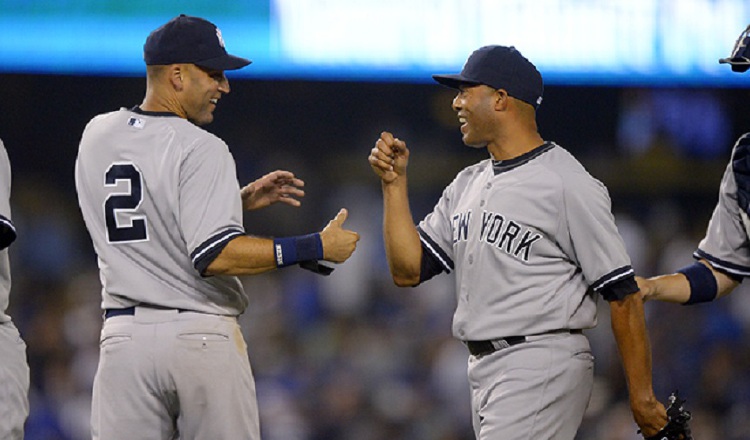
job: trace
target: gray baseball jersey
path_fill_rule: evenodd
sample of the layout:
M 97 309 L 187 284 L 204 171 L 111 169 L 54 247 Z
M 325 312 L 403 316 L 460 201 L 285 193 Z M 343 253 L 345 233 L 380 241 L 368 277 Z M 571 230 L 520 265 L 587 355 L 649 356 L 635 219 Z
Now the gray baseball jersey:
M 570 153 L 554 143 L 547 143 L 524 155 L 508 161 L 485 160 L 461 171 L 443 193 L 434 209 L 418 225 L 425 257 L 434 262 L 432 272 L 455 270 L 457 302 L 453 325 L 454 336 L 462 340 L 485 340 L 514 335 L 536 335 L 562 329 L 583 329 L 596 325 L 596 292 L 609 299 L 622 297 L 636 290 L 631 263 L 611 212 L 611 201 L 604 185 L 592 177 Z
M 7 153 L 3 144 L 0 140 L 0 323 L 11 321 L 9 317 L 5 313 L 9 304 L 9 297 L 11 282 L 10 268 L 8 254 L 8 246 L 16 239 L 16 231 L 11 219 L 11 213 L 9 200 L 11 185 L 11 169 Z
M 260 436 L 254 381 L 242 333 L 235 317 L 245 310 L 248 300 L 237 277 L 203 275 L 205 269 L 231 239 L 243 234 L 241 197 L 234 161 L 224 141 L 174 114 L 145 112 L 136 107 L 97 116 L 88 124 L 81 139 L 75 173 L 80 208 L 97 254 L 102 286 L 102 307 L 123 313 L 105 318 L 100 339 L 100 356 L 92 394 L 92 439 L 170 439 L 180 437 L 258 440 Z
M 247 298 L 237 277 L 224 276 L 204 277 L 203 271 L 228 241 L 245 232 L 242 223 L 242 205 L 234 161 L 225 143 L 214 135 L 171 113 L 151 113 L 135 109 L 124 109 L 95 117 L 87 126 L 83 134 L 76 163 L 75 177 L 80 207 L 97 254 L 103 288 L 102 308 L 122 308 L 141 303 L 222 315 L 240 315 L 247 305 Z
M 720 187 L 719 199 L 708 226 L 706 235 L 700 243 L 694 255 L 697 258 L 704 258 L 713 266 L 737 277 L 750 277 L 750 219 L 748 215 L 750 211 L 750 132 L 741 137 L 734 146 L 731 158 L 724 173 Z
M 9 304 L 9 296 L 11 284 L 8 251 L 8 246 L 16 239 L 16 232 L 11 220 L 11 214 L 9 200 L 11 185 L 11 169 L 7 153 L 1 140 L 0 143 L 0 415 L 0 438 L 10 440 L 24 440 L 24 424 L 29 412 L 28 392 L 30 380 L 29 370 L 26 354 L 26 346 L 12 320 L 5 312 Z

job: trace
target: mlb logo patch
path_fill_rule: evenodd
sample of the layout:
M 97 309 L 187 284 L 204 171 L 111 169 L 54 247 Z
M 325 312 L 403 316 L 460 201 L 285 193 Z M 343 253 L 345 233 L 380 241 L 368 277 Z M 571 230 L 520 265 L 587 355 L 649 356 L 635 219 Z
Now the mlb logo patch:
M 130 117 L 128 120 L 127 124 L 132 127 L 139 129 L 140 129 L 144 128 L 145 122 L 144 120 L 136 117 Z

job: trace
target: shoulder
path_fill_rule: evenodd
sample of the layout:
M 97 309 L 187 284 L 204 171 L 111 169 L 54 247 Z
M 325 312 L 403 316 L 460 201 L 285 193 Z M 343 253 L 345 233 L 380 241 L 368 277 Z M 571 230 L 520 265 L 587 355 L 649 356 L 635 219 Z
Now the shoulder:
M 491 168 L 491 159 L 486 159 L 476 163 L 468 166 L 460 171 L 455 177 L 451 183 L 452 186 L 460 185 L 464 185 L 471 181 L 475 180 L 479 176 L 490 168 Z
M 11 167 L 9 157 L 7 152 L 1 139 L 0 142 L 0 194 L 3 191 L 10 191 L 11 173 Z
M 555 173 L 566 179 L 574 179 L 582 181 L 587 181 L 598 186 L 604 186 L 598 179 L 591 175 L 585 167 L 574 155 L 564 148 L 554 143 L 555 147 L 551 149 L 548 164 L 550 171 Z
M 99 114 L 95 116 L 87 123 L 86 128 L 87 130 L 91 128 L 110 121 L 118 115 L 123 113 L 125 110 L 124 108 L 117 110 Z
M 578 197 L 590 195 L 594 193 L 605 194 L 609 193 L 603 182 L 591 175 L 579 160 L 574 155 L 564 148 L 554 143 L 554 147 L 539 157 L 539 165 L 545 167 L 545 178 L 558 184 L 560 191 L 568 197 L 569 194 L 574 194 Z
M 733 165 L 737 165 L 739 161 L 746 161 L 750 151 L 750 132 L 748 132 L 739 137 L 734 146 L 732 152 L 732 161 Z
M 10 164 L 9 163 L 9 158 L 7 152 L 7 151 L 1 138 L 0 140 L 0 166 L 5 167 Z
M 197 150 L 212 153 L 229 153 L 229 147 L 223 140 L 214 134 L 185 120 L 181 120 L 181 124 L 185 126 L 180 129 L 176 130 L 176 134 L 183 137 L 182 142 L 188 146 L 188 151 Z

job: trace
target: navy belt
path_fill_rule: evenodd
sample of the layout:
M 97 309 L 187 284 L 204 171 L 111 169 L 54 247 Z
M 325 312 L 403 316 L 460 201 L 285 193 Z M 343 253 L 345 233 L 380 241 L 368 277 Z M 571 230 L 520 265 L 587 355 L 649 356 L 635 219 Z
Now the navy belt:
M 133 306 L 125 308 L 113 308 L 105 309 L 104 316 L 105 319 L 117 316 L 121 316 L 126 315 L 131 316 L 135 314 L 136 307 L 143 307 L 155 309 L 166 310 L 175 310 L 167 307 L 160 307 L 158 306 L 142 304 L 138 306 Z M 181 309 L 176 309 L 180 313 L 185 312 L 188 310 Z
M 105 309 L 104 315 L 105 319 L 117 316 L 130 315 L 135 315 L 135 306 L 125 308 Z
M 511 336 L 492 340 L 472 341 L 463 341 L 468 348 L 470 353 L 475 356 L 482 356 L 490 354 L 496 351 L 504 349 L 527 341 L 527 336 Z M 583 330 L 577 329 L 572 330 L 558 330 L 547 332 L 550 334 L 568 332 L 572 334 L 581 334 Z

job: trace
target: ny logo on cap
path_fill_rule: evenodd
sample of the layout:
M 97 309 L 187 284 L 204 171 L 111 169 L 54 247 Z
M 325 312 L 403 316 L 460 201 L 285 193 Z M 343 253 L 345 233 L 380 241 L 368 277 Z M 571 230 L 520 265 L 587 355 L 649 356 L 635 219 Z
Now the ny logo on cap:
M 225 43 L 222 36 L 221 32 L 219 28 L 216 28 L 216 34 L 219 41 L 219 43 L 222 48 L 225 48 Z

